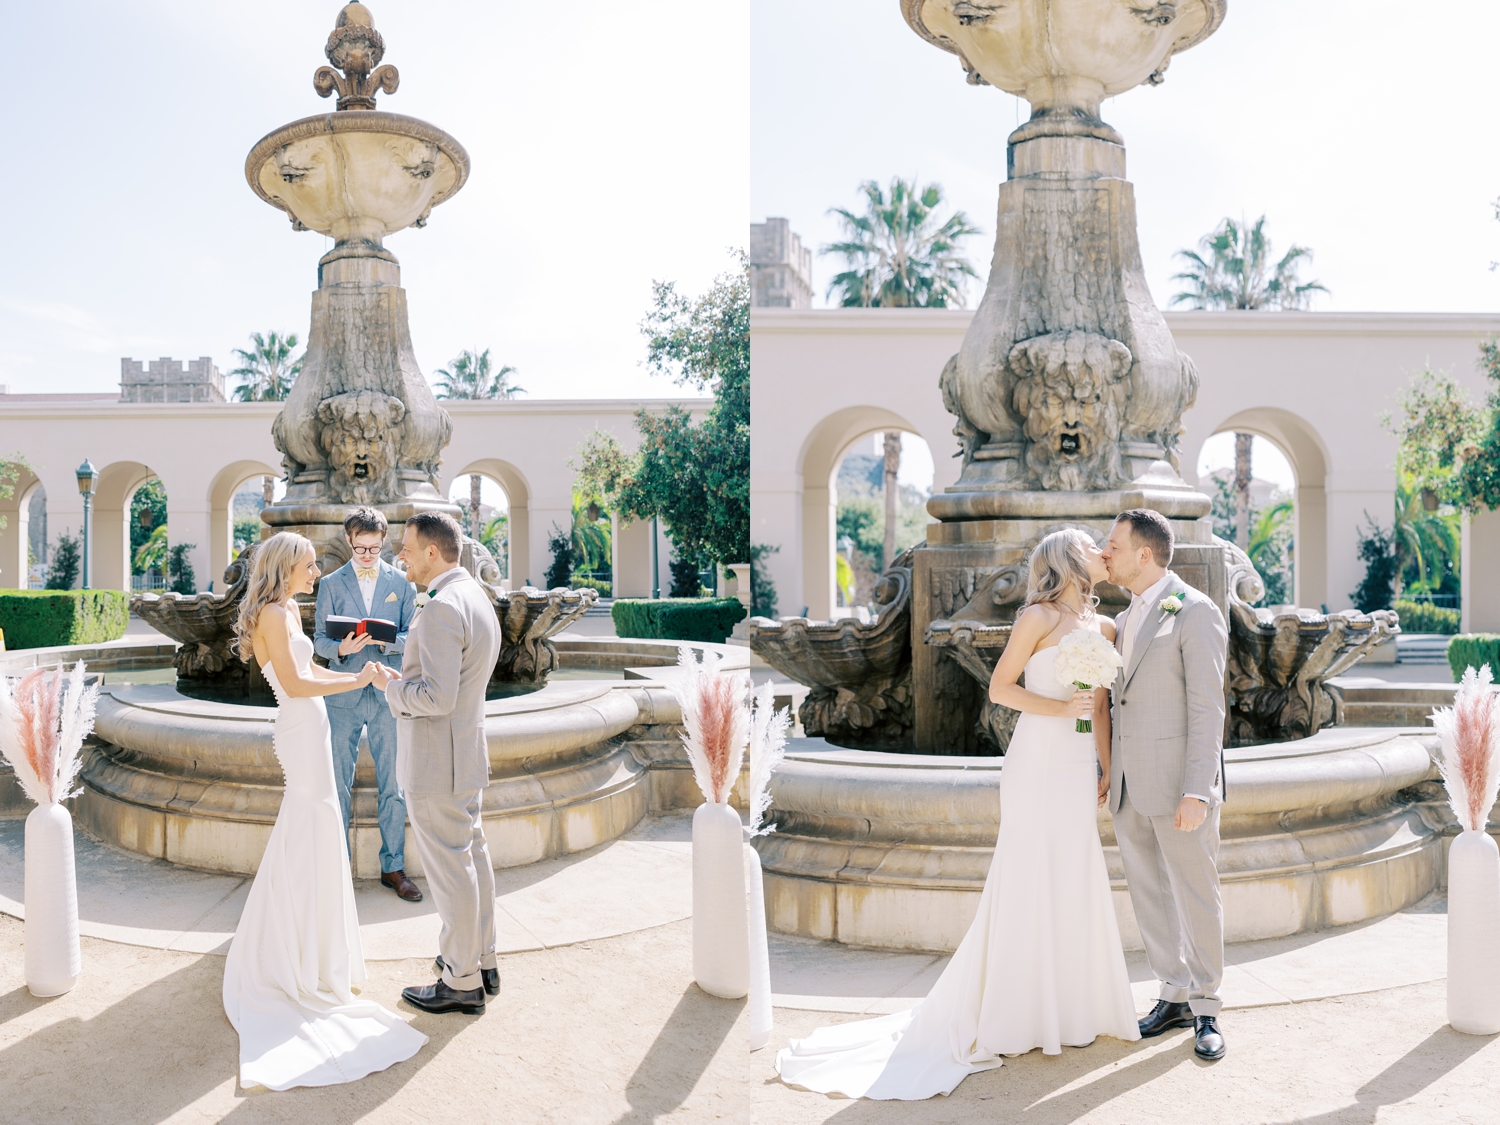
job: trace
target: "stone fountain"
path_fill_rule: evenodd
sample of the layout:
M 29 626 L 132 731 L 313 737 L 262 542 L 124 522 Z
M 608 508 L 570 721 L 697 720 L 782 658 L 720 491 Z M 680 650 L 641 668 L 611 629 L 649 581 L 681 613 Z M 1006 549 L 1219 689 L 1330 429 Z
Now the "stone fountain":
M 376 110 L 376 94 L 396 92 L 398 72 L 381 61 L 385 46 L 365 5 L 352 2 L 341 11 L 313 85 L 321 96 L 339 95 L 335 111 L 284 125 L 254 145 L 246 162 L 247 180 L 259 196 L 288 215 L 295 230 L 317 230 L 335 240 L 320 260 L 305 366 L 273 428 L 289 484 L 284 499 L 264 510 L 265 532 L 294 529 L 314 541 L 323 574 L 348 560 L 341 524 L 350 505 L 371 504 L 384 511 L 391 525 L 388 558 L 407 518 L 418 511 L 460 511 L 440 494 L 439 461 L 452 427 L 415 362 L 397 259 L 382 245 L 386 235 L 426 223 L 433 209 L 464 186 L 470 157 L 454 138 L 429 123 Z M 178 642 L 176 685 L 104 684 L 74 816 L 99 838 L 142 854 L 217 871 L 254 872 L 280 805 L 282 776 L 270 739 L 274 712 L 256 692 L 258 674 L 230 651 L 232 627 L 249 576 L 253 545 L 226 571 L 223 594 L 138 596 L 131 606 L 141 617 Z M 628 831 L 649 809 L 684 804 L 686 766 L 675 736 L 680 716 L 667 693 L 647 681 L 612 678 L 546 683 L 560 659 L 552 637 L 583 614 L 597 596 L 592 590 L 503 590 L 495 562 L 478 542 L 466 538 L 460 561 L 488 590 L 504 639 L 485 720 L 493 778 L 484 798 L 485 827 L 496 866 L 511 866 L 593 847 Z M 357 875 L 377 875 L 379 841 L 373 771 L 363 754 L 354 779 L 352 858 Z M 581 657 L 589 667 L 673 663 L 675 644 L 663 654 L 603 643 Z M 305 632 L 312 633 L 312 599 L 302 606 Z M 408 847 L 408 871 L 421 870 L 415 847 Z
M 400 80 L 396 67 L 381 64 L 385 44 L 364 4 L 351 3 L 341 11 L 324 50 L 329 63 L 314 72 L 314 90 L 323 97 L 339 94 L 335 112 L 298 120 L 273 131 L 252 146 L 244 171 L 252 191 L 287 215 L 295 231 L 317 231 L 335 242 L 320 259 L 303 368 L 272 430 L 288 482 L 284 498 L 262 510 L 265 534 L 292 529 L 313 541 L 324 575 L 351 557 L 341 526 L 350 506 L 371 504 L 389 519 L 388 560 L 398 550 L 405 519 L 420 511 L 462 512 L 439 492 L 441 452 L 451 438 L 451 419 L 438 403 L 414 355 L 398 261 L 382 241 L 402 229 L 426 226 L 434 208 L 460 191 L 469 176 L 470 156 L 454 137 L 425 121 L 376 110 L 376 93 L 395 94 Z M 269 698 L 258 673 L 230 652 L 232 624 L 249 575 L 250 549 L 225 571 L 223 595 L 141 595 L 132 601 L 136 613 L 181 644 L 177 667 L 181 680 Z M 541 682 L 558 661 L 549 638 L 582 615 L 598 596 L 592 591 L 504 591 L 497 564 L 481 544 L 466 538 L 461 561 L 487 590 L 501 620 L 505 645 L 495 679 Z M 311 634 L 314 601 L 303 604 L 304 628 Z
M 781 830 L 758 841 L 767 873 L 767 903 L 776 929 L 873 945 L 951 949 L 972 915 L 997 829 L 999 769 L 1017 714 L 988 703 L 986 686 L 1025 594 L 1028 553 L 1043 536 L 1066 526 L 1102 540 L 1120 510 L 1147 507 L 1170 519 L 1178 546 L 1171 568 L 1217 603 L 1232 627 L 1227 702 L 1229 803 L 1225 815 L 1225 889 L 1230 937 L 1266 936 L 1384 913 L 1427 893 L 1441 864 L 1435 837 L 1399 794 L 1431 772 L 1426 749 L 1400 734 L 1326 731 L 1342 715 L 1337 689 L 1327 684 L 1396 631 L 1395 615 L 1256 609 L 1264 588 L 1244 552 L 1212 535 L 1209 499 L 1182 480 L 1178 459 L 1182 414 L 1194 403 L 1199 375 L 1175 342 L 1145 283 L 1122 137 L 1099 116 L 1102 99 L 1162 79 L 1172 57 L 1211 36 L 1225 18 L 1225 0 L 1132 5 L 1128 0 L 899 0 L 905 21 L 925 41 L 956 56 L 971 84 L 996 86 L 1030 101 L 1032 116 L 1010 135 L 988 284 L 961 347 L 937 378 L 962 448 L 958 482 L 930 499 L 927 541 L 896 560 L 881 582 L 873 621 L 752 620 L 752 649 L 811 690 L 800 714 L 806 731 L 827 741 L 789 759 L 774 787 Z M 1124 931 L 1134 933 L 1116 854 L 1110 849 Z M 1124 609 L 1128 593 L 1108 585 L 1098 590 L 1106 613 Z

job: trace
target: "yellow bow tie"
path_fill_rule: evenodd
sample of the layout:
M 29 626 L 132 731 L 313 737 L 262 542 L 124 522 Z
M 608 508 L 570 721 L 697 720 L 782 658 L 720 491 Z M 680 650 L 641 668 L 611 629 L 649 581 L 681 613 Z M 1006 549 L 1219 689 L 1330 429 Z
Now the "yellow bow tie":
M 362 581 L 375 579 L 378 574 L 378 568 L 375 567 L 367 568 L 356 567 L 356 575 L 358 580 Z

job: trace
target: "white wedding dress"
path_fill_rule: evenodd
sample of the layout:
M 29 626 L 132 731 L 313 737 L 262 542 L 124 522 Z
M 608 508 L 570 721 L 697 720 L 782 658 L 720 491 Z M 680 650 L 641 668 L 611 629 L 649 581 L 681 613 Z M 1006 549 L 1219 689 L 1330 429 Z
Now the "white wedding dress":
M 268 664 L 262 671 L 279 701 L 273 744 L 286 781 L 282 804 L 234 936 L 225 965 L 223 996 L 225 1012 L 240 1037 L 240 1084 L 245 1088 L 260 1085 L 274 1090 L 351 1082 L 412 1057 L 429 1040 L 379 1003 L 357 998 L 352 990 L 366 979 L 341 809 L 333 773 L 329 725 L 323 699 L 288 697 Z M 314 653 L 312 641 L 299 633 L 292 641 L 294 659 L 305 672 Z
M 918 1100 L 949 1093 L 968 1075 L 1002 1065 L 1001 1056 L 1023 1054 L 1039 1047 L 1047 1054 L 1060 1054 L 1062 1045 L 1085 1046 L 1101 1034 L 1131 1041 L 1140 1037 L 1097 824 L 1096 754 L 1092 734 L 1076 733 L 1074 719 L 1021 714 L 1000 774 L 1001 827 L 975 920 L 929 995 L 912 1011 L 822 1028 L 779 1052 L 776 1067 L 785 1082 L 818 1092 L 876 1099 Z M 1054 679 L 1055 646 L 1036 651 L 1025 666 L 1025 687 L 1034 693 L 1064 700 L 1075 689 Z

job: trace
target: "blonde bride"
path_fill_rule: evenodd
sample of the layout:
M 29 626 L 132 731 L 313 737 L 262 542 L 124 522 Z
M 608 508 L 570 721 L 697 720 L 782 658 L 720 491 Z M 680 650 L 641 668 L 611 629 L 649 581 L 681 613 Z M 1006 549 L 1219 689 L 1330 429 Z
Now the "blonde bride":
M 1095 613 L 1094 585 L 1108 577 L 1101 553 L 1085 532 L 1067 528 L 1046 536 L 1031 553 L 1028 598 L 991 680 L 990 700 L 1022 712 L 1004 760 L 1000 784 L 1001 826 L 975 920 L 928 997 L 908 1012 L 820 1029 L 780 1051 L 776 1064 L 783 1081 L 815 1091 L 876 1099 L 917 1100 L 951 1092 L 967 1075 L 1002 1065 L 1002 1056 L 1088 1045 L 1100 1034 L 1133 1041 L 1140 1036 L 1095 815 L 1108 792 L 1110 741 L 1108 690 L 1079 691 L 1053 674 L 1057 643 L 1073 629 L 1092 630 L 1114 642 L 1114 623 Z M 1092 718 L 1093 734 L 1076 732 L 1077 718 Z
M 274 1090 L 350 1082 L 414 1056 L 428 1038 L 379 1004 L 356 997 L 354 989 L 366 979 L 343 820 L 333 769 L 329 726 L 323 696 L 361 688 L 371 681 L 376 664 L 367 664 L 359 675 L 331 672 L 312 663 L 313 645 L 302 631 L 296 595 L 312 592 L 319 573 L 312 543 L 296 533 L 280 532 L 259 546 L 237 624 L 237 652 L 260 667 L 279 704 L 272 739 L 286 781 L 282 803 L 224 965 L 223 1000 L 226 1015 L 240 1036 L 240 1086 L 264 1086 Z

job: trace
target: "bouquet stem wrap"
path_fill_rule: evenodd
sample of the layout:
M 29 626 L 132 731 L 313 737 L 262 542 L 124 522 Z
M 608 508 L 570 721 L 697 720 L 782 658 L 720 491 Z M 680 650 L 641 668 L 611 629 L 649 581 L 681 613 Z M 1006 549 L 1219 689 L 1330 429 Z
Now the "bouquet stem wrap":
M 1091 629 L 1079 628 L 1064 635 L 1057 647 L 1055 670 L 1059 682 L 1071 682 L 1078 690 L 1090 690 L 1107 685 L 1113 681 L 1123 661 L 1118 651 L 1102 634 Z M 1078 718 L 1075 723 L 1076 733 L 1092 733 L 1092 718 Z

